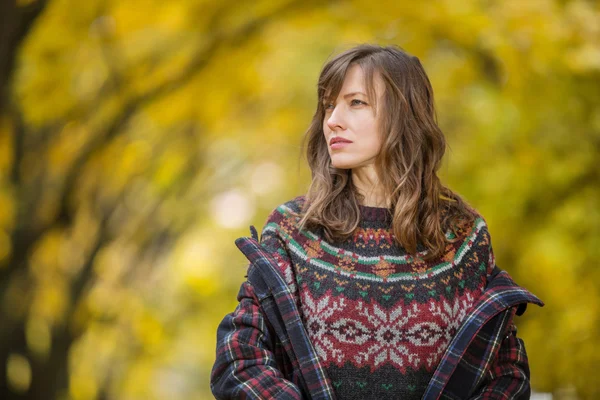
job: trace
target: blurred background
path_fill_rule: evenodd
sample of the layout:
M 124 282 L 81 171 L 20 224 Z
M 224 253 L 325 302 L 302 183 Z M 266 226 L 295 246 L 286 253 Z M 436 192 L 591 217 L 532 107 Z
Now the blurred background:
M 278 205 L 306 191 L 311 176 L 299 152 L 301 138 L 316 107 L 316 82 L 321 66 L 332 55 L 363 42 L 398 45 L 421 59 L 434 86 L 439 123 L 450 144 L 440 176 L 485 216 L 489 225 L 498 265 L 547 303 L 544 308 L 532 307 L 516 322 L 529 354 L 533 389 L 544 399 L 599 399 L 600 395 L 600 9 L 598 1 L 507 0 L 373 1 L 252 0 L 1 0 L 0 11 L 0 399 L 210 399 L 209 374 L 214 361 L 217 324 L 237 303 L 235 298 L 248 266 L 233 240 L 249 234 L 250 223 L 261 229 L 269 213 Z

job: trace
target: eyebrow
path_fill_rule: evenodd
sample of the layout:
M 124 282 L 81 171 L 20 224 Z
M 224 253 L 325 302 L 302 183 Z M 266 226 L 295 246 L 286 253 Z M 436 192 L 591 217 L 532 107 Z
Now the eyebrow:
M 348 93 L 342 97 L 347 98 L 353 96 L 357 94 L 362 94 L 360 95 L 368 96 L 365 93 L 361 92 L 350 92 L 352 93 Z
M 359 94 L 364 96 L 367 97 L 367 95 L 365 93 L 357 91 L 353 92 L 351 92 L 344 95 L 343 97 L 346 98 Z M 328 100 L 324 100 L 325 103 Z M 325 98 L 327 98 L 326 95 Z

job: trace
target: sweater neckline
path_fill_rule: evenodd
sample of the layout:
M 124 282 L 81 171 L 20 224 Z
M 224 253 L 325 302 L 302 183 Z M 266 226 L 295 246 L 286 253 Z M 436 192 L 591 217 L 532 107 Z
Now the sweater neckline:
M 365 221 L 374 222 L 387 222 L 387 223 L 391 222 L 392 218 L 391 210 L 385 207 L 376 207 L 361 205 L 359 203 L 359 207 L 362 219 Z

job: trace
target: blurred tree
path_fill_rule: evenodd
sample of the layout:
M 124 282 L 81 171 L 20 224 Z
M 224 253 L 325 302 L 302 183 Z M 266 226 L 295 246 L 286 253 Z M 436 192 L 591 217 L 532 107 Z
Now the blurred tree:
M 173 246 L 175 240 L 196 223 L 204 202 L 226 182 L 215 180 L 203 146 L 204 128 L 200 121 L 185 119 L 169 121 L 173 101 L 193 111 L 180 97 L 195 93 L 194 80 L 219 53 L 222 58 L 254 37 L 266 23 L 299 7 L 311 7 L 308 2 L 220 3 L 188 2 L 171 5 L 158 2 L 111 4 L 104 2 L 80 4 L 73 10 L 66 1 L 54 1 L 44 15 L 45 22 L 34 28 L 27 44 L 18 49 L 24 53 L 17 76 L 13 80 L 16 87 L 6 103 L 15 111 L 3 113 L 2 140 L 3 157 L 0 292 L 3 306 L 0 312 L 0 397 L 36 399 L 105 397 L 115 372 L 107 366 L 91 372 L 70 368 L 77 341 L 85 342 L 85 334 L 110 333 L 112 327 L 134 330 L 132 339 L 121 342 L 133 348 L 113 349 L 110 358 L 139 353 L 134 344 L 157 346 L 165 323 L 149 310 L 139 309 L 139 299 L 144 297 L 145 280 Z M 7 36 L 7 56 L 14 56 L 20 41 Z M 138 5 L 161 16 L 155 19 L 148 15 L 140 22 Z M 23 40 L 33 16 L 15 30 Z M 168 312 L 188 313 L 184 305 Z M 103 354 L 94 356 L 93 362 L 102 361 Z M 35 9 L 39 12 L 45 3 L 39 3 Z M 180 315 L 168 316 L 177 322 Z M 96 337 L 93 346 L 103 339 Z
M 0 108 L 1 112 L 9 94 L 8 88 L 8 84 L 14 68 L 17 51 L 22 41 L 27 35 L 31 27 L 46 5 L 46 1 L 41 0 L 22 4 L 15 0 L 6 1 L 0 2 Z
M 519 321 L 519 332 L 528 343 L 534 389 L 559 394 L 572 387 L 582 399 L 600 397 L 595 371 L 600 364 L 600 289 L 598 272 L 600 233 L 600 90 L 600 11 L 594 1 L 489 1 L 441 0 L 417 3 L 348 1 L 323 2 L 277 1 L 141 0 L 75 2 L 71 0 L 23 1 L 2 10 L 3 32 L 19 32 L 2 35 L 0 87 L 3 94 L 0 135 L 0 398 L 42 399 L 163 398 L 202 399 L 209 397 L 208 376 L 213 361 L 216 326 L 225 312 L 233 310 L 237 290 L 245 272 L 245 260 L 232 243 L 236 236 L 247 235 L 249 222 L 261 227 L 272 207 L 307 190 L 308 170 L 296 168 L 299 139 L 314 111 L 317 74 L 326 57 L 358 42 L 394 43 L 419 56 L 433 82 L 440 123 L 451 144 L 442 177 L 482 212 L 490 226 L 498 264 L 548 303 L 546 309 L 533 309 Z M 14 12 L 30 15 L 15 28 Z

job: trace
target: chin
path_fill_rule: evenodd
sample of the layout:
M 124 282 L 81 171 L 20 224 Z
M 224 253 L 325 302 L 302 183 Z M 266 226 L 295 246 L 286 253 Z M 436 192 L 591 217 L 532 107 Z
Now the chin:
M 356 166 L 355 163 L 346 162 L 340 161 L 333 161 L 332 159 L 332 166 L 338 169 L 351 169 L 355 167 Z

